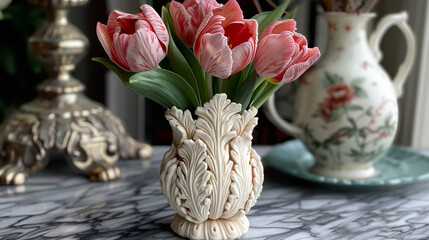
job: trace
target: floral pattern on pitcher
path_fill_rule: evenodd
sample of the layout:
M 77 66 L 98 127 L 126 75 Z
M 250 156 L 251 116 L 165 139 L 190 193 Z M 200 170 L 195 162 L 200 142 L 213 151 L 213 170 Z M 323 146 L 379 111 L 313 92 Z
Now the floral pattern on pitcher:
M 385 105 L 391 103 L 393 100 L 384 99 L 375 109 L 372 107 L 366 107 L 359 105 L 359 99 L 368 99 L 367 93 L 360 87 L 366 80 L 358 77 L 351 80 L 350 85 L 345 82 L 342 77 L 335 73 L 325 72 L 325 77 L 323 80 L 323 85 L 327 95 L 328 96 L 318 103 L 318 108 L 312 115 L 313 118 L 321 118 L 325 124 L 334 124 L 338 121 L 342 121 L 341 127 L 324 139 L 318 140 L 314 137 L 312 125 L 306 123 L 304 130 L 311 148 L 317 149 L 321 148 L 325 149 L 326 155 L 320 154 L 319 159 L 336 159 L 341 162 L 341 154 L 351 157 L 356 162 L 368 162 L 380 156 L 390 147 L 380 140 L 390 137 L 395 133 L 396 127 L 396 122 L 392 115 L 386 115 L 382 125 L 375 126 L 375 119 L 381 116 L 381 112 Z M 339 148 L 348 141 L 354 141 L 356 147 L 352 148 Z M 340 152 L 340 150 L 347 150 L 347 152 Z

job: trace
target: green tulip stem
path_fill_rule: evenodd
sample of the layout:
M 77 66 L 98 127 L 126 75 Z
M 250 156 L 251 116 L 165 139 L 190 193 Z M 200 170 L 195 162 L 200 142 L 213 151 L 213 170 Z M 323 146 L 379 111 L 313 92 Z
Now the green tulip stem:
M 261 95 L 253 104 L 254 107 L 258 109 L 260 107 L 267 101 L 269 97 L 273 94 L 282 86 L 284 85 L 280 84 L 271 84 L 270 82 L 270 85 L 266 87 L 266 88 L 262 94 Z
M 208 73 L 206 71 L 205 75 L 206 81 L 204 81 L 205 87 L 204 85 L 206 92 L 206 97 L 205 102 L 207 102 L 213 98 L 213 93 L 212 80 L 212 76 Z
M 260 87 L 260 83 L 261 85 L 265 80 L 266 79 L 258 75 L 256 79 L 256 81 L 255 90 L 259 85 Z

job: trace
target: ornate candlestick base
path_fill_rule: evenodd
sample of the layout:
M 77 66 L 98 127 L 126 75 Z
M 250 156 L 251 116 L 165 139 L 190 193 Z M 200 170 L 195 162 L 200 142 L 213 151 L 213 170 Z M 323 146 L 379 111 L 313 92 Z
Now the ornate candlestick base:
M 53 152 L 61 152 L 73 167 L 84 174 L 88 175 L 91 180 L 106 181 L 116 179 L 121 175 L 115 164 L 119 157 L 132 157 L 145 158 L 152 155 L 153 150 L 150 145 L 137 142 L 127 134 L 119 119 L 99 104 L 93 102 L 83 95 L 84 86 L 68 73 L 73 70 L 76 63 L 85 53 L 88 43 L 86 37 L 74 26 L 67 21 L 67 7 L 83 5 L 88 0 L 35 0 L 31 1 L 47 9 L 48 20 L 29 40 L 29 48 L 43 64 L 50 73 L 50 78 L 38 86 L 39 96 L 33 101 L 24 105 L 0 126 L 0 184 L 24 184 L 29 173 L 33 173 L 45 167 L 48 162 L 48 153 Z

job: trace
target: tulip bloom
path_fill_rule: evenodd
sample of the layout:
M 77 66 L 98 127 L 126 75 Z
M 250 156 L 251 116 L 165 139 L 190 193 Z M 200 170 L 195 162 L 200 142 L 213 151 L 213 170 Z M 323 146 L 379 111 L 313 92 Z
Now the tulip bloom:
M 225 78 L 242 70 L 253 60 L 256 52 L 258 25 L 255 20 L 244 20 L 242 11 L 236 0 L 231 0 L 222 7 L 214 10 L 206 16 L 198 31 L 194 46 L 194 51 L 200 63 L 205 71 L 216 77 Z
M 169 42 L 169 38 L 167 30 L 161 18 L 151 6 L 147 5 L 141 5 L 142 12 L 135 14 L 129 14 L 118 11 L 113 11 L 109 16 L 107 26 L 97 22 L 96 32 L 100 42 L 110 59 L 126 71 L 139 72 L 146 71 L 156 67 L 166 55 Z
M 302 35 L 295 32 L 296 22 L 291 19 L 286 19 L 288 20 L 277 21 L 270 24 L 264 31 L 260 38 L 254 62 L 254 66 L 257 73 L 271 82 L 277 84 L 282 84 L 290 82 L 298 78 L 319 59 L 320 53 L 318 48 L 308 48 L 306 38 Z
M 185 0 L 183 4 L 175 1 L 172 1 L 169 8 L 175 28 L 176 32 L 179 37 L 188 47 L 192 47 L 194 43 L 196 34 L 205 16 L 213 10 L 222 6 L 222 4 L 218 4 L 216 0 Z

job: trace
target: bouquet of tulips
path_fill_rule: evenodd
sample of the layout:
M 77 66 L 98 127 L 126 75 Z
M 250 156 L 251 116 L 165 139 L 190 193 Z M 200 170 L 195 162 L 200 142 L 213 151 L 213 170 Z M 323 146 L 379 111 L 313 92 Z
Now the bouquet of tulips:
M 320 54 L 318 48 L 308 48 L 306 38 L 295 31 L 296 23 L 292 18 L 295 11 L 284 14 L 289 1 L 285 2 L 272 11 L 258 14 L 251 19 L 244 19 L 242 10 L 236 0 L 230 0 L 224 5 L 218 3 L 214 0 L 185 0 L 183 4 L 173 1 L 162 8 L 162 18 L 150 5 L 141 5 L 142 13 L 132 14 L 114 11 L 110 14 L 106 25 L 98 23 L 96 29 L 98 38 L 110 59 L 92 58 L 115 72 L 128 88 L 168 108 L 175 106 L 180 109 L 191 109 L 202 105 L 218 93 L 226 93 L 229 99 L 242 105 L 243 111 L 251 106 L 258 108 L 281 86 L 298 78 L 319 59 Z

